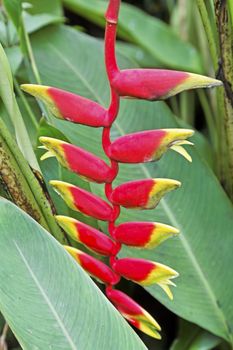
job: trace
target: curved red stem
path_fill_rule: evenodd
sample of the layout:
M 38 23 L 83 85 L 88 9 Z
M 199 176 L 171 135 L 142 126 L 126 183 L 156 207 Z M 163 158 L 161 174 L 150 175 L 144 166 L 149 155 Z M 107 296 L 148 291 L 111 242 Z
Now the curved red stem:
M 117 64 L 115 46 L 116 38 L 117 26 L 118 25 L 110 23 L 106 23 L 105 40 L 105 64 L 108 77 L 111 86 L 111 82 L 114 78 L 119 72 L 119 69 Z
M 110 154 L 109 152 L 111 145 L 111 140 L 110 136 L 111 128 L 112 124 L 118 115 L 120 103 L 120 97 L 112 86 L 111 82 L 114 78 L 119 73 L 119 69 L 117 64 L 115 47 L 116 41 L 117 25 L 120 5 L 121 1 L 119 0 L 110 0 L 108 8 L 105 16 L 107 21 L 106 25 L 105 36 L 105 62 L 106 70 L 110 86 L 111 92 L 111 99 L 107 113 L 108 123 L 109 127 L 103 129 L 102 139 L 102 143 L 103 149 L 107 157 L 109 158 L 113 172 L 113 181 L 118 173 L 118 163 L 110 158 Z M 115 222 L 120 214 L 120 207 L 113 204 L 111 199 L 113 190 L 112 183 L 107 183 L 109 184 L 105 184 L 105 193 L 107 198 L 113 207 L 113 211 L 112 216 L 109 220 L 108 230 L 111 237 L 115 240 L 114 231 L 115 233 Z M 110 258 L 110 266 L 114 267 L 113 266 L 117 258 L 117 255 L 121 248 L 121 244 L 116 241 L 116 248 L 113 255 Z M 106 294 L 109 289 L 113 286 L 106 286 Z
M 118 20 L 120 6 L 121 0 L 110 0 L 109 3 L 105 16 L 105 18 L 108 23 L 112 23 L 117 24 Z

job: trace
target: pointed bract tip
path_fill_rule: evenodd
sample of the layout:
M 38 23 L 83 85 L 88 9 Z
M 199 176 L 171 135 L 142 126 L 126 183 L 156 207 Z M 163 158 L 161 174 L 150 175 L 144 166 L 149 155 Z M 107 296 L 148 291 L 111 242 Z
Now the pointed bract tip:
M 60 215 L 55 215 L 55 219 L 58 223 L 62 223 L 66 224 L 67 222 L 67 224 L 71 223 L 75 223 L 77 221 L 74 218 L 66 216 Z
M 185 129 L 174 128 L 170 129 L 161 129 L 164 130 L 167 134 L 167 138 L 172 144 L 174 141 L 178 141 L 185 140 L 190 137 L 194 135 L 194 130 L 190 129 Z
M 62 145 L 66 144 L 67 143 L 63 141 L 58 139 L 47 137 L 42 136 L 42 137 L 39 138 L 39 141 L 45 146 L 41 146 L 43 147 L 47 150 L 48 150 L 41 158 L 41 160 L 44 160 L 51 157 L 56 157 L 59 162 L 65 167 L 67 167 L 68 166 L 66 160 L 64 152 Z
M 155 225 L 155 229 L 157 233 L 162 233 L 166 234 L 168 233 L 172 235 L 177 235 L 181 232 L 178 229 L 172 226 L 166 224 L 160 223 L 154 223 Z
M 83 253 L 81 251 L 77 249 L 70 246 L 63 245 L 63 246 L 68 253 L 80 264 L 79 255 L 79 254 Z
M 197 74 L 192 73 L 188 73 L 188 76 L 185 82 L 185 85 L 188 86 L 190 85 L 190 88 L 203 88 L 201 87 L 209 88 L 223 85 L 222 81 L 209 77 Z
M 48 146 L 54 147 L 59 146 L 65 143 L 66 143 L 66 142 L 55 138 L 43 136 L 41 136 L 40 138 L 39 136 L 39 140 L 43 145 L 50 147 Z
M 47 98 L 47 91 L 49 88 L 48 86 L 33 84 L 23 84 L 20 86 L 22 90 L 36 97 L 46 96 Z
M 154 228 L 151 234 L 149 242 L 145 245 L 145 248 L 150 248 L 148 249 L 154 248 L 161 244 L 162 243 L 166 240 L 179 234 L 179 230 L 172 226 L 160 223 L 156 223 L 155 221 L 154 226 Z
M 181 186 L 181 182 L 177 180 L 173 179 L 163 178 L 154 178 L 155 185 L 160 186 L 164 188 L 176 187 L 180 187 Z
M 74 199 L 71 192 L 72 187 L 74 187 L 73 185 L 62 181 L 56 180 L 50 180 L 49 183 L 57 193 L 59 195 L 63 198 L 69 207 L 74 210 L 78 210 L 77 209 L 74 203 Z
M 50 180 L 49 183 L 51 186 L 59 188 L 64 188 L 62 187 L 67 188 L 73 185 L 70 184 L 59 180 Z
M 169 286 L 175 286 L 175 284 L 170 280 L 179 276 L 179 273 L 173 269 L 168 266 L 164 265 L 165 264 L 156 263 L 156 267 L 154 271 L 152 271 L 151 275 L 149 278 L 149 279 L 153 279 L 154 276 L 156 280 L 155 282 L 161 287 L 171 300 L 173 299 L 173 295 L 171 291 Z

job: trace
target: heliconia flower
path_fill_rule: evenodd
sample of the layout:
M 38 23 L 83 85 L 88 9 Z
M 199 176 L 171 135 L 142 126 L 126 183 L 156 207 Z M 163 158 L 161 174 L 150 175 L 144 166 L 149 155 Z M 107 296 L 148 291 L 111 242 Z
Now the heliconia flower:
M 158 179 L 146 179 L 128 182 L 118 186 L 112 191 L 111 199 L 114 204 L 133 209 L 151 209 L 156 207 L 163 195 L 172 190 L 178 188 L 181 184 L 179 181 L 170 179 L 156 178 Z
M 174 298 L 173 297 L 172 293 L 168 285 L 176 286 L 171 280 L 179 275 L 176 271 L 165 265 L 155 262 L 137 258 L 123 258 L 118 260 L 113 263 L 112 267 L 115 272 L 120 275 L 127 279 L 134 281 L 134 282 L 144 286 L 148 286 L 156 283 L 164 290 L 170 299 Z
M 157 69 L 128 69 L 119 71 L 115 74 L 111 82 L 112 85 L 120 96 L 127 97 L 150 100 L 159 100 L 168 98 L 186 90 L 200 88 L 219 86 L 223 84 L 221 81 L 201 75 L 180 71 Z
M 107 110 L 97 103 L 93 101 L 73 93 L 63 90 L 57 88 L 40 85 L 28 84 L 24 84 L 20 86 L 24 91 L 30 94 L 43 101 L 47 106 L 53 115 L 58 118 L 67 120 L 72 122 L 90 126 L 93 127 L 105 127 L 109 126 L 108 123 Z
M 65 216 L 59 216 L 55 216 L 58 223 L 68 234 L 74 240 L 83 244 L 88 248 L 93 251 L 102 255 L 109 256 L 116 254 L 116 244 L 106 235 L 94 228 L 79 221 L 69 217 Z
M 116 227 L 113 234 L 115 239 L 119 242 L 126 245 L 135 247 L 140 248 L 153 248 L 157 246 L 163 242 L 167 239 L 179 233 L 179 230 L 171 226 L 165 224 L 154 222 L 126 222 L 128 223 L 123 223 Z
M 49 157 L 55 156 L 60 163 L 65 167 L 71 171 L 76 173 L 86 180 L 95 182 L 100 183 L 111 183 L 113 179 L 115 174 L 113 170 L 101 159 L 81 148 L 66 142 L 56 139 L 48 137 L 40 137 L 39 140 L 45 146 L 43 147 L 49 151 L 40 158 L 43 160 Z
M 83 269 L 89 274 L 100 282 L 102 283 L 114 285 L 119 282 L 120 277 L 109 267 L 107 265 L 93 257 L 73 247 L 68 246 L 64 246 L 64 247 L 70 255 L 74 257 L 74 258 Z
M 95 218 L 99 220 L 108 221 L 110 220 L 113 211 L 110 205 L 95 195 L 87 191 L 68 183 L 60 181 L 53 180 L 49 182 L 54 188 L 57 193 L 61 196 L 70 208 L 74 210 L 79 211 L 84 214 Z
M 124 293 L 120 291 L 113 289 L 108 289 L 107 287 L 106 294 L 109 299 L 115 306 L 122 315 L 124 317 L 132 324 L 146 334 L 157 339 L 161 339 L 161 335 L 157 332 L 162 329 L 161 328 L 154 318 L 143 308 L 131 298 Z
M 186 144 L 193 144 L 185 139 L 192 136 L 194 132 L 188 129 L 159 129 L 155 130 L 144 131 L 126 135 L 117 139 L 113 142 L 109 148 L 109 157 L 114 160 L 118 162 L 127 163 L 138 163 L 149 162 L 159 160 L 164 153 L 170 148 L 180 153 L 187 159 L 191 162 L 191 158 L 181 145 Z

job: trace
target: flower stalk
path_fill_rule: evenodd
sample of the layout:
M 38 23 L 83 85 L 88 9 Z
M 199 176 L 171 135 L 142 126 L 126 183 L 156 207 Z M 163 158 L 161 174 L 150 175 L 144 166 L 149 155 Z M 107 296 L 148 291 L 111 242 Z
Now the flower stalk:
M 43 158 L 55 156 L 62 165 L 87 180 L 105 184 L 105 190 L 106 200 L 71 184 L 54 180 L 50 183 L 66 202 L 69 207 L 86 215 L 108 222 L 108 236 L 97 230 L 74 219 L 61 216 L 56 217 L 58 223 L 72 238 L 98 254 L 109 257 L 109 266 L 95 258 L 73 247 L 64 247 L 86 271 L 96 279 L 106 285 L 106 294 L 123 316 L 133 325 L 152 337 L 160 339 L 160 327 L 151 315 L 134 301 L 115 287 L 122 277 L 144 286 L 156 284 L 163 289 L 171 300 L 173 296 L 170 287 L 175 286 L 172 279 L 178 276 L 178 272 L 162 263 L 135 258 L 117 258 L 123 244 L 139 248 L 148 249 L 154 248 L 170 237 L 178 234 L 178 229 L 162 223 L 136 222 L 117 223 L 122 208 L 146 210 L 155 208 L 166 193 L 179 187 L 181 183 L 177 180 L 156 178 L 131 181 L 122 184 L 114 188 L 113 183 L 118 174 L 119 163 L 140 163 L 158 161 L 167 150 L 172 149 L 191 161 L 191 157 L 182 146 L 193 144 L 186 139 L 193 135 L 193 131 L 185 129 L 165 129 L 145 131 L 127 135 L 119 138 L 112 142 L 111 137 L 111 128 L 119 112 L 121 97 L 127 97 L 151 100 L 164 99 L 185 90 L 193 88 L 216 86 L 222 84 L 218 80 L 185 72 L 151 69 L 138 70 L 136 69 L 120 70 L 117 64 L 115 49 L 118 17 L 120 6 L 120 0 L 110 0 L 106 14 L 105 47 L 105 63 L 111 94 L 111 100 L 107 109 L 92 101 L 82 97 L 56 88 L 24 84 L 23 89 L 45 102 L 56 117 L 91 127 L 102 127 L 102 147 L 109 160 L 109 165 L 94 155 L 78 147 L 59 140 L 43 137 L 39 139 L 48 152 Z

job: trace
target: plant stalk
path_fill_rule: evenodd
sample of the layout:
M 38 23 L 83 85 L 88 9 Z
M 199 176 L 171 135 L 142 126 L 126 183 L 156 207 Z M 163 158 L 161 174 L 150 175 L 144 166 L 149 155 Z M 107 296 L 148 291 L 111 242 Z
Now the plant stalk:
M 54 218 L 53 213 L 47 192 L 42 180 L 38 180 L 40 173 L 36 177 L 26 161 L 2 120 L 0 120 L 0 179 L 2 184 L 10 199 L 18 206 L 25 211 L 53 235 L 56 239 L 62 243 L 67 243 L 66 239 L 56 222 Z

